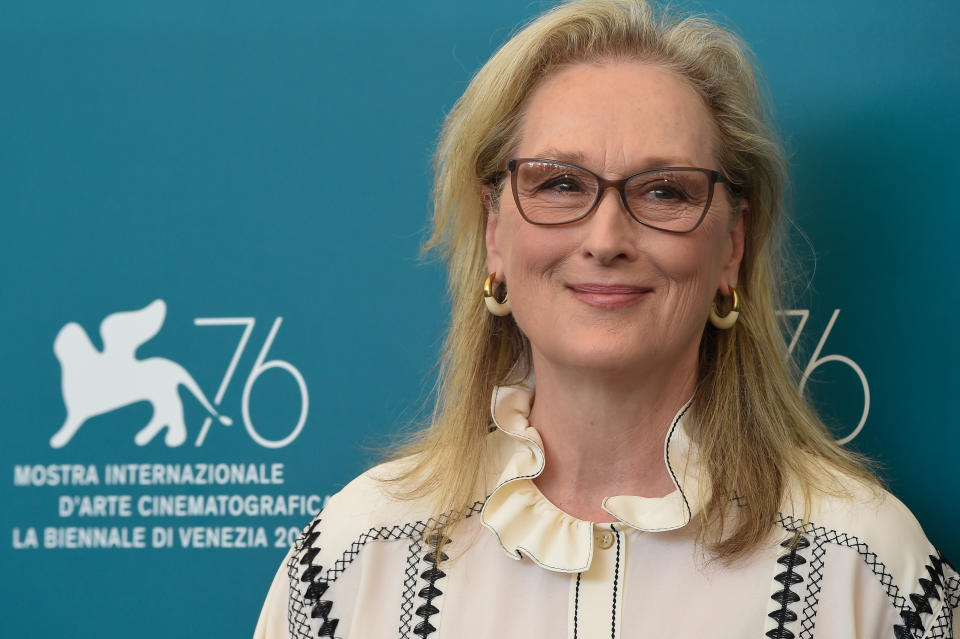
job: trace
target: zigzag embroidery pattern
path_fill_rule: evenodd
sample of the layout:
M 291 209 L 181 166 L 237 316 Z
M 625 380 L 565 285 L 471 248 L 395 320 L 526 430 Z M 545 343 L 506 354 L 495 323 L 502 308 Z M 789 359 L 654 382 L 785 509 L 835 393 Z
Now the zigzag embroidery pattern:
M 452 510 L 438 517 L 423 521 L 409 522 L 401 525 L 374 527 L 361 534 L 328 570 L 313 562 L 320 550 L 318 526 L 321 520 L 319 514 L 298 539 L 295 551 L 288 560 L 288 576 L 290 580 L 290 596 L 288 615 L 291 637 L 298 639 L 313 639 L 306 611 L 310 607 L 309 619 L 321 619 L 321 626 L 317 636 L 334 638 L 339 620 L 331 616 L 333 601 L 320 598 L 357 557 L 362 549 L 369 541 L 409 539 L 414 540 L 422 539 L 427 529 L 440 530 L 451 520 Z M 466 511 L 462 518 L 466 519 L 479 512 L 485 501 L 476 501 Z M 434 581 L 444 576 L 443 572 L 431 573 L 429 569 L 422 576 L 435 575 Z M 434 632 L 428 614 L 424 620 Z M 302 584 L 309 584 L 301 595 Z M 428 555 L 433 562 L 437 555 Z M 428 602 L 432 607 L 432 597 Z M 414 633 L 419 634 L 415 628 Z

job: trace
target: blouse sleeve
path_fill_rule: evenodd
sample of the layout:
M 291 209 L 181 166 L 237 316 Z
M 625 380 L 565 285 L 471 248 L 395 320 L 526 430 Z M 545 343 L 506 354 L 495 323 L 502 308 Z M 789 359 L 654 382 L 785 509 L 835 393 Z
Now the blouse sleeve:
M 287 616 L 287 612 L 289 596 L 289 581 L 287 563 L 290 555 L 289 552 L 279 567 L 270 587 L 265 600 L 253 635 L 253 639 L 288 639 L 288 632 L 289 626 Z

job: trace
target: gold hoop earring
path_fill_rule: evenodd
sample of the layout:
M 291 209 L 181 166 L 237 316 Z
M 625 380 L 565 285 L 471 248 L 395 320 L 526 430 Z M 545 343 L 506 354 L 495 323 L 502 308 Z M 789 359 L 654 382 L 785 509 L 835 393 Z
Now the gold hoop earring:
M 495 273 L 490 273 L 483 285 L 483 296 L 486 307 L 489 312 L 496 316 L 505 316 L 511 314 L 511 307 L 509 299 L 509 293 L 505 294 L 502 301 L 498 301 L 494 294 L 495 281 L 494 283 Z
M 730 287 L 732 298 L 732 306 L 726 315 L 722 316 L 719 315 L 716 302 L 712 304 L 709 316 L 710 323 L 719 329 L 729 329 L 733 327 L 737 321 L 740 313 L 740 301 L 735 287 Z

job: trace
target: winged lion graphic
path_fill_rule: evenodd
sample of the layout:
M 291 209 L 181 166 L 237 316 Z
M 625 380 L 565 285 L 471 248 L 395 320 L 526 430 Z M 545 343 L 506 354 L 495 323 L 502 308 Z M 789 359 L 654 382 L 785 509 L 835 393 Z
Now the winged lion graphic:
M 166 427 L 164 442 L 171 447 L 182 445 L 187 437 L 182 404 L 178 391 L 180 385 L 186 387 L 207 411 L 225 425 L 232 425 L 232 419 L 218 414 L 188 371 L 179 364 L 166 358 L 154 357 L 140 360 L 136 358 L 136 350 L 160 331 L 166 316 L 166 304 L 161 298 L 141 309 L 110 314 L 102 322 L 99 328 L 104 350 L 98 351 L 82 326 L 72 321 L 61 328 L 54 341 L 54 352 L 61 365 L 63 398 L 67 411 L 65 422 L 49 441 L 52 448 L 60 448 L 68 444 L 79 428 L 90 418 L 141 401 L 149 401 L 153 407 L 153 415 L 148 424 L 135 435 L 134 440 L 139 447 L 145 445 Z

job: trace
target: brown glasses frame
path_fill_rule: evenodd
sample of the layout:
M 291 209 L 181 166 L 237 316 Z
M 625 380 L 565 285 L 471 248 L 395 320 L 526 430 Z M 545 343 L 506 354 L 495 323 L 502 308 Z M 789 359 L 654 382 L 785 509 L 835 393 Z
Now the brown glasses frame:
M 692 232 L 700 225 L 710 208 L 714 191 L 714 185 L 719 182 L 727 185 L 734 194 L 739 194 L 741 189 L 717 170 L 694 167 L 663 167 L 641 171 L 619 180 L 607 180 L 587 169 L 573 164 L 546 158 L 514 158 L 508 161 L 507 169 L 511 176 L 511 186 L 515 202 L 523 219 L 529 223 L 541 226 L 556 226 L 570 224 L 584 219 L 594 212 L 608 188 L 613 188 L 618 192 L 623 206 L 634 220 L 647 227 L 666 232 L 680 234 Z M 628 204 L 625 186 L 627 182 L 641 175 L 664 171 L 689 171 L 703 173 L 709 177 L 707 198 L 703 211 L 690 229 L 682 230 L 666 229 L 647 222 L 637 216 Z M 568 167 L 585 173 L 591 176 L 597 181 L 598 189 L 595 200 L 583 214 L 573 219 L 560 222 L 536 222 L 527 217 L 520 202 L 517 181 L 517 165 L 525 162 L 549 162 L 562 167 Z

